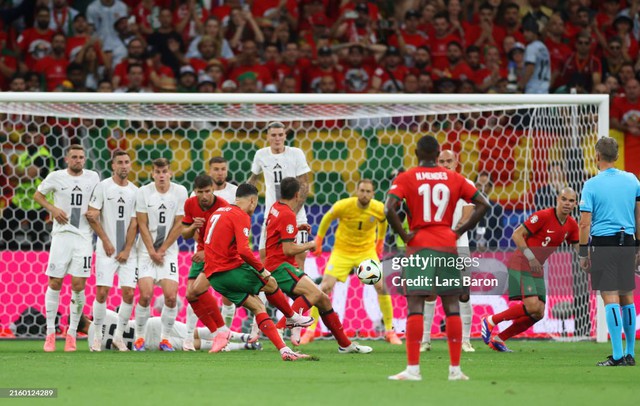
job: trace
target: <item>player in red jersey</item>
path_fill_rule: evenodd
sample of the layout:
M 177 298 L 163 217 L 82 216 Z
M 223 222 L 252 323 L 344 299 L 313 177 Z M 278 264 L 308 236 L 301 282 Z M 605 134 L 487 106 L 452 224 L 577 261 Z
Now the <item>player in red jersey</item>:
M 258 296 L 259 291 L 264 291 L 269 302 L 281 311 L 287 317 L 286 326 L 290 328 L 297 327 L 305 327 L 311 324 L 314 319 L 294 312 L 276 281 L 251 251 L 248 238 L 251 225 L 250 216 L 254 211 L 258 203 L 258 190 L 254 185 L 242 184 L 237 188 L 235 204 L 220 208 L 210 216 L 205 232 L 205 265 L 204 272 L 213 288 L 238 306 L 244 306 L 254 314 L 259 328 L 270 340 L 280 352 L 283 360 L 288 361 L 311 357 L 294 352 L 284 344 L 273 322 L 267 314 L 264 305 Z M 217 346 L 215 341 L 212 350 Z
M 315 248 L 315 242 L 311 241 L 304 244 L 296 244 L 295 240 L 298 230 L 296 218 L 296 213 L 304 202 L 300 193 L 300 183 L 295 177 L 287 177 L 282 180 L 280 186 L 281 199 L 273 204 L 269 212 L 266 224 L 266 255 L 265 268 L 270 271 L 271 275 L 286 294 L 295 299 L 292 307 L 296 312 L 303 314 L 315 305 L 319 310 L 324 323 L 328 327 L 339 344 L 338 353 L 368 353 L 372 351 L 372 347 L 362 346 L 349 340 L 344 332 L 338 316 L 333 310 L 331 300 L 311 279 L 299 270 L 294 257 L 298 254 Z M 295 345 L 300 345 L 300 327 L 293 327 L 290 341 Z M 276 326 L 280 329 L 285 327 L 286 321 L 283 317 Z
M 487 199 L 461 175 L 438 165 L 437 160 L 441 149 L 435 136 L 424 136 L 417 142 L 416 153 L 419 165 L 400 174 L 394 181 L 385 203 L 385 213 L 392 228 L 407 245 L 408 262 L 420 262 L 422 266 L 405 266 L 400 281 L 404 289 L 408 305 L 408 315 L 406 327 L 406 342 L 408 365 L 404 371 L 388 378 L 392 380 L 421 380 L 419 363 L 420 357 L 420 343 L 423 333 L 423 317 L 424 301 L 430 295 L 439 294 L 446 316 L 446 327 L 450 357 L 449 380 L 469 380 L 460 370 L 460 359 L 462 339 L 462 325 L 459 313 L 458 295 L 462 293 L 459 262 L 457 255 L 456 242 L 459 237 L 477 224 L 489 207 Z M 473 203 L 475 207 L 469 219 L 452 231 L 453 215 L 459 198 Z M 404 230 L 397 210 L 404 199 L 408 211 L 410 233 Z
M 546 289 L 544 279 L 543 264 L 552 253 L 565 241 L 572 245 L 576 252 L 579 252 L 579 230 L 577 222 L 570 214 L 574 209 L 577 203 L 577 196 L 574 190 L 568 187 L 561 190 L 558 196 L 556 207 L 542 210 L 535 212 L 521 225 L 514 232 L 512 238 L 519 250 L 512 255 L 508 263 L 510 300 L 518 300 L 523 302 L 511 306 L 506 311 L 482 318 L 481 323 L 483 341 L 493 349 L 500 352 L 511 352 L 503 342 L 525 331 L 544 317 Z M 492 330 L 499 322 L 513 320 L 513 324 L 496 336 L 491 337 Z
M 186 298 L 191 308 L 197 317 L 191 317 L 191 311 L 187 311 L 187 337 L 183 343 L 183 351 L 195 351 L 194 343 L 192 337 L 200 312 L 204 318 L 203 323 L 210 329 L 212 333 L 218 329 L 224 330 L 225 323 L 215 299 L 209 292 L 209 284 L 203 273 L 204 265 L 204 240 L 203 236 L 205 227 L 210 216 L 220 207 L 225 207 L 229 205 L 227 201 L 213 194 L 213 178 L 207 175 L 198 175 L 194 181 L 194 189 L 195 195 L 187 199 L 184 206 L 185 214 L 182 221 L 184 226 L 182 230 L 182 237 L 186 240 L 196 237 L 197 241 L 196 253 L 192 257 L 192 263 L 188 277 Z M 210 303 L 208 307 L 210 311 L 206 314 L 198 303 L 203 294 L 211 297 L 202 298 L 205 303 Z M 210 323 L 209 316 L 213 318 L 216 328 L 212 329 L 214 325 Z

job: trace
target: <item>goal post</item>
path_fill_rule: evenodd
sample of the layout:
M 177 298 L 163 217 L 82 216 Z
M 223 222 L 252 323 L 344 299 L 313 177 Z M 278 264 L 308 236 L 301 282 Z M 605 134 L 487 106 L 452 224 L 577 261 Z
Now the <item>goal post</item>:
M 460 158 L 459 172 L 473 181 L 481 172 L 489 175 L 494 186 L 489 196 L 502 210 L 491 212 L 486 233 L 471 233 L 475 245 L 482 238 L 489 247 L 509 251 L 511 233 L 536 207 L 537 201 L 551 198 L 541 192 L 554 175 L 549 165 L 557 163 L 565 182 L 579 191 L 585 179 L 596 173 L 593 149 L 596 140 L 609 134 L 609 97 L 605 95 L 480 95 L 472 94 L 420 95 L 398 94 L 240 94 L 0 93 L 1 160 L 3 167 L 3 217 L 11 213 L 11 194 L 26 177 L 15 170 L 21 154 L 25 153 L 24 134 L 32 134 L 51 155 L 56 168 L 63 168 L 63 154 L 70 143 L 83 143 L 87 152 L 87 167 L 98 171 L 103 178 L 110 176 L 109 157 L 116 148 L 129 151 L 134 163 L 131 180 L 142 185 L 150 180 L 150 160 L 162 156 L 171 159 L 174 180 L 191 190 L 194 177 L 207 170 L 209 158 L 220 154 L 228 160 L 230 180 L 240 183 L 248 178 L 254 151 L 266 145 L 263 128 L 269 121 L 282 121 L 289 127 L 288 144 L 302 149 L 312 170 L 307 210 L 313 235 L 323 215 L 337 199 L 352 196 L 357 180 L 370 177 L 377 183 L 376 198 L 383 200 L 396 171 L 415 165 L 414 146 L 420 136 L 433 133 L 445 148 L 454 150 Z M 529 337 L 607 340 L 601 300 L 591 292 L 586 276 L 578 273 L 571 253 L 564 248 L 550 259 L 547 269 L 549 298 L 545 318 L 527 333 Z M 4 268 L 0 288 L 0 327 L 8 327 L 28 306 L 43 311 L 49 224 L 43 224 L 40 232 L 32 230 L 37 220 L 6 218 L 3 236 L 9 236 L 1 253 Z M 332 295 L 335 309 L 345 321 L 345 331 L 365 337 L 377 337 L 381 316 L 372 287 L 360 285 L 353 276 Z M 482 313 L 506 306 L 505 296 L 477 294 L 472 300 L 476 309 L 472 334 L 478 336 L 477 324 Z M 330 235 L 325 242 L 325 254 L 319 258 L 308 256 L 305 270 L 312 276 L 321 277 L 333 240 Z M 394 325 L 398 331 L 404 330 L 404 298 L 394 297 Z M 253 218 L 252 233 L 255 245 L 265 213 L 261 207 Z M 181 272 L 186 276 L 189 263 L 186 243 L 182 243 Z M 95 288 L 93 276 L 88 282 L 87 305 L 91 305 Z M 114 288 L 108 303 L 112 309 L 120 303 L 118 292 Z M 61 313 L 67 312 L 68 291 L 63 290 Z M 394 246 L 394 237 L 387 236 L 388 249 Z M 500 266 L 488 260 L 483 266 Z

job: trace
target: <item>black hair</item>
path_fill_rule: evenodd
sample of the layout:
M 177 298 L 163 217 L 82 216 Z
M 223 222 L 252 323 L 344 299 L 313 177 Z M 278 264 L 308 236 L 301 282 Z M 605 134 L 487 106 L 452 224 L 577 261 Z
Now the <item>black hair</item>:
M 202 189 L 204 188 L 213 186 L 214 181 L 212 177 L 206 174 L 202 174 L 197 176 L 194 180 L 194 189 Z
M 296 193 L 300 192 L 300 182 L 296 178 L 292 177 L 286 177 L 281 181 L 280 186 L 281 195 L 282 199 L 286 200 L 290 200 L 294 198 Z
M 257 188 L 253 185 L 246 183 L 244 183 L 239 185 L 236 191 L 236 198 L 241 198 L 253 196 L 257 196 L 258 192 Z

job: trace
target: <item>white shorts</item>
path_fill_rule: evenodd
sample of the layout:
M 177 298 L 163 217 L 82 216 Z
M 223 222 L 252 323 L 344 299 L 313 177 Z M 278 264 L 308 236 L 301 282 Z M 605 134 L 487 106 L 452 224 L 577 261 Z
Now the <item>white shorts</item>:
M 171 280 L 177 282 L 179 281 L 178 256 L 177 252 L 172 254 L 168 253 L 165 255 L 163 265 L 158 265 L 154 263 L 146 252 L 140 252 L 138 255 L 138 280 L 146 277 L 150 277 L 154 279 L 154 284 L 164 279 Z
M 114 275 L 118 274 L 118 288 L 127 287 L 135 288 L 137 281 L 137 256 L 135 253 L 131 253 L 126 263 L 122 264 L 115 259 L 115 254 L 111 257 L 109 257 L 96 253 L 96 285 L 112 287 L 113 283 Z
M 266 221 L 262 227 L 259 242 L 259 250 L 265 249 L 266 245 Z M 299 231 L 296 236 L 296 244 L 303 244 L 307 242 L 309 236 L 308 232 L 304 231 Z M 302 209 L 297 216 L 297 225 L 308 224 L 306 214 Z
M 91 274 L 91 266 L 93 251 L 93 245 L 91 240 L 76 234 L 65 232 L 53 236 L 50 248 L 48 266 L 46 272 L 47 276 L 58 278 L 62 278 L 67 274 L 77 277 L 89 278 Z

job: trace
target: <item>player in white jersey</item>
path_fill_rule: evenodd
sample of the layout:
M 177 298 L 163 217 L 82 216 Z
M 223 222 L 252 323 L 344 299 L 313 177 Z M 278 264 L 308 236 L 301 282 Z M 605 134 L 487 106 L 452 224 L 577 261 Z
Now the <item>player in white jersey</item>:
M 523 26 L 523 34 L 527 43 L 524 56 L 525 68 L 524 74 L 520 86 L 526 94 L 545 94 L 549 93 L 551 74 L 551 70 L 550 55 L 547 47 L 540 39 L 539 27 L 535 21 L 527 21 Z
M 267 125 L 267 141 L 269 146 L 257 151 L 252 162 L 251 175 L 246 182 L 255 186 L 261 173 L 263 174 L 266 188 L 265 197 L 264 222 L 259 243 L 260 256 L 263 263 L 265 259 L 266 225 L 267 214 L 274 203 L 280 199 L 280 182 L 287 177 L 297 178 L 301 185 L 300 194 L 302 203 L 298 209 L 294 210 L 297 214 L 297 220 L 299 232 L 296 239 L 298 244 L 307 243 L 309 228 L 304 203 L 308 194 L 308 174 L 311 170 L 306 160 L 304 152 L 298 148 L 285 146 L 286 133 L 284 124 L 276 121 Z M 296 261 L 303 271 L 306 256 L 306 252 L 296 255 Z
M 92 192 L 101 179 L 96 172 L 84 169 L 86 159 L 83 147 L 75 144 L 69 147 L 65 157 L 67 169 L 55 171 L 49 174 L 38 187 L 33 199 L 48 211 L 53 219 L 52 240 L 46 274 L 49 278 L 45 299 L 47 334 L 43 351 L 50 352 L 55 351 L 55 320 L 59 305 L 60 291 L 64 277 L 68 272 L 72 277 L 71 316 L 65 344 L 65 351 L 75 351 L 77 326 L 85 303 L 85 290 L 86 281 L 90 274 L 93 249 L 92 244 L 93 232 L 85 216 Z M 53 204 L 49 203 L 46 198 L 49 193 L 53 193 Z
M 98 184 L 92 195 L 86 217 L 98 238 L 96 250 L 96 296 L 93 303 L 93 317 L 98 333 L 93 344 L 93 351 L 100 351 L 101 333 L 106 311 L 106 300 L 113 282 L 114 275 L 118 272 L 118 284 L 122 294 L 122 300 L 119 310 L 119 323 L 115 333 L 114 346 L 121 351 L 127 351 L 122 338 L 131 316 L 136 283 L 137 254 L 134 245 L 137 233 L 136 200 L 137 187 L 127 180 L 131 169 L 131 159 L 125 151 L 117 150 L 112 155 L 112 176 Z
M 83 315 L 77 331 L 87 334 L 90 351 L 96 351 L 92 344 L 100 337 L 99 351 L 115 349 L 115 334 L 119 324 L 118 313 L 107 309 L 105 316 L 105 321 L 100 330 L 87 316 Z M 151 317 L 147 323 L 145 339 L 150 350 L 158 349 L 161 338 L 162 321 L 160 317 Z M 246 343 L 250 335 L 233 332 L 230 338 L 236 342 L 230 343 L 221 351 L 250 350 L 262 350 L 261 343 Z M 215 334 L 210 333 L 208 329 L 204 327 L 195 329 L 192 338 L 196 349 L 207 350 L 211 348 Z M 174 347 L 182 348 L 183 343 L 188 337 L 186 324 L 177 321 L 170 332 L 170 342 Z M 135 330 L 135 320 L 131 320 L 126 324 L 123 339 L 125 348 L 132 349 L 134 344 Z
M 136 212 L 140 235 L 137 246 L 138 252 L 138 276 L 139 298 L 135 312 L 136 322 L 136 338 L 134 350 L 145 351 L 145 327 L 150 314 L 149 306 L 155 283 L 160 283 L 166 301 L 161 314 L 162 326 L 160 349 L 166 351 L 174 351 L 169 339 L 169 333 L 173 326 L 177 315 L 178 265 L 178 247 L 177 240 L 181 233 L 184 213 L 184 204 L 188 196 L 186 188 L 170 181 L 172 175 L 169 161 L 163 157 L 153 161 L 153 182 L 142 187 L 137 191 Z
M 462 350 L 466 352 L 476 352 L 470 342 L 470 333 L 473 315 L 473 310 L 471 305 L 469 292 L 465 291 L 459 298 L 460 310 L 460 316 L 462 323 Z M 428 296 L 425 302 L 424 311 L 424 329 L 421 347 L 421 352 L 428 351 L 431 349 L 431 331 L 434 315 L 437 296 Z M 474 205 L 460 199 L 457 203 L 454 212 L 452 225 L 452 229 L 456 229 L 458 225 L 467 221 L 473 212 Z M 438 164 L 452 171 L 456 171 L 458 164 L 458 159 L 456 153 L 450 150 L 442 150 L 438 158 Z M 457 239 L 458 255 L 461 257 L 470 257 L 468 235 L 466 232 Z M 466 179 L 468 183 L 474 185 L 472 181 Z

